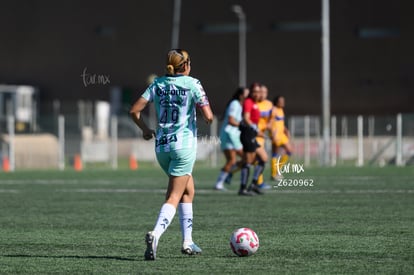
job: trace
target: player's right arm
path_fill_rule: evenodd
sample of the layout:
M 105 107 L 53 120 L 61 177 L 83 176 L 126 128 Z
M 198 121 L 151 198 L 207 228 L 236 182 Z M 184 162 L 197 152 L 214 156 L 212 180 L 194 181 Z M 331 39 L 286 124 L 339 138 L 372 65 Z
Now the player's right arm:
M 155 134 L 154 130 L 150 129 L 146 124 L 142 118 L 141 114 L 142 110 L 147 106 L 148 100 L 143 97 L 140 97 L 134 104 L 130 110 L 130 114 L 132 118 L 135 123 L 143 132 L 143 136 L 145 140 L 147 140 L 151 139 L 154 135 Z

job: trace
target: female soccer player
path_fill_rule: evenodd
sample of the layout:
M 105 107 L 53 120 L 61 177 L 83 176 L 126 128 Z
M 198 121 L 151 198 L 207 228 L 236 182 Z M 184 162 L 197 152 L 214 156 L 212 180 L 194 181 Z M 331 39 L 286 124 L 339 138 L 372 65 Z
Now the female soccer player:
M 153 83 L 148 87 L 139 99 L 135 102 L 130 111 L 133 120 L 143 132 L 144 139 L 148 140 L 155 136 L 155 149 L 157 160 L 169 179 L 165 202 L 162 206 L 153 231 L 148 232 L 145 239 L 147 247 L 144 255 L 146 260 L 155 260 L 158 241 L 172 221 L 178 207 L 180 223 L 183 241 L 182 253 L 191 255 L 200 254 L 202 250 L 192 241 L 193 210 L 192 206 L 195 190 L 192 175 L 193 166 L 196 158 L 197 137 L 196 116 L 196 106 L 200 109 L 204 119 L 208 123 L 212 123 L 213 115 L 207 97 L 199 81 L 189 76 L 191 68 L 189 55 L 186 50 L 174 49 L 167 53 L 167 75 L 155 79 Z M 153 102 L 155 106 L 157 119 L 157 127 L 156 131 L 149 128 L 143 120 L 141 114 L 148 102 Z
M 260 116 L 258 124 L 258 132 L 260 133 L 256 138 L 257 142 L 261 147 L 266 148 L 265 145 L 266 141 L 265 136 L 267 133 L 271 137 L 271 116 L 273 107 L 273 103 L 267 99 L 268 95 L 268 87 L 262 84 L 261 87 L 260 99 L 257 103 L 258 108 L 260 112 Z M 262 190 L 272 188 L 264 182 L 263 172 L 259 177 L 257 183 Z
M 285 125 L 285 116 L 284 112 L 285 102 L 285 98 L 282 96 L 276 96 L 273 101 L 274 106 L 272 113 L 272 149 L 271 172 L 271 176 L 273 180 L 283 177 L 278 171 L 280 171 L 281 166 L 287 162 L 292 153 L 292 147 L 289 141 L 290 134 L 288 129 Z
M 242 156 L 243 152 L 242 149 L 242 145 L 240 139 L 240 133 L 239 126 L 242 119 L 242 105 L 249 92 L 248 88 L 238 88 L 227 105 L 223 122 L 220 130 L 220 134 L 221 148 L 224 154 L 226 159 L 226 163 L 221 170 L 215 186 L 215 190 L 227 190 L 223 185 L 226 179 L 232 171 L 232 169 L 236 164 L 236 159 L 237 155 Z
M 243 147 L 243 163 L 241 173 L 241 183 L 239 193 L 239 195 L 253 195 L 252 191 L 259 194 L 263 193 L 258 186 L 257 181 L 263 170 L 268 158 L 264 147 L 261 147 L 257 142 L 256 138 L 258 134 L 264 135 L 258 132 L 258 124 L 260 116 L 260 111 L 256 103 L 260 100 L 261 92 L 261 84 L 255 83 L 251 85 L 249 97 L 243 103 L 242 121 L 240 125 L 241 134 L 240 137 Z M 252 183 L 247 190 L 247 184 L 250 172 L 250 168 L 256 159 L 257 158 L 258 163 L 254 170 L 254 173 Z

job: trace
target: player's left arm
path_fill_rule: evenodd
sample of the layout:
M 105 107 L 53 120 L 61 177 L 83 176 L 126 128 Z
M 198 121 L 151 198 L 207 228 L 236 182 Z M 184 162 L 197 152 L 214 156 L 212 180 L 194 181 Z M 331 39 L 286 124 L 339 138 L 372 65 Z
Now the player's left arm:
M 195 94 L 196 106 L 198 107 L 202 114 L 204 120 L 207 124 L 211 124 L 214 118 L 214 116 L 207 96 L 199 80 L 195 79 Z
M 203 118 L 207 124 L 211 124 L 214 118 L 213 112 L 212 111 L 210 105 L 206 105 L 201 107 L 200 108 L 201 112 L 203 116 Z

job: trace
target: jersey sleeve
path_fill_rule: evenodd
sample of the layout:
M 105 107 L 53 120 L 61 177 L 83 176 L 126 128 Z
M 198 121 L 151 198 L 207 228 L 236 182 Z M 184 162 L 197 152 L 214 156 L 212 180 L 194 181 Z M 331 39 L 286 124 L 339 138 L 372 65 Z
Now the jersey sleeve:
M 200 108 L 209 105 L 209 101 L 205 92 L 199 80 L 195 79 L 193 79 L 194 83 L 193 84 L 193 88 L 192 88 L 194 92 L 196 106 Z
M 234 118 L 236 118 L 240 117 L 241 113 L 241 110 L 237 101 L 235 100 L 233 100 L 230 104 L 228 108 L 228 116 L 230 116 Z
M 153 102 L 155 91 L 157 89 L 157 85 L 154 84 L 156 83 L 153 83 L 149 86 L 148 86 L 146 90 L 145 90 L 141 96 L 142 97 L 149 101 L 149 102 Z
M 243 104 L 243 113 L 251 113 L 253 106 L 253 101 L 248 99 L 246 99 Z

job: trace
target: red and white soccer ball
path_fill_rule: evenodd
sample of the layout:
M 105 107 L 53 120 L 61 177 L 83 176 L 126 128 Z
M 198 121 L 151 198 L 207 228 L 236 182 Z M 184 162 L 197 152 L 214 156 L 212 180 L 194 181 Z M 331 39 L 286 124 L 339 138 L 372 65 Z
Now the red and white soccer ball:
M 259 246 L 259 239 L 257 235 L 252 229 L 248 228 L 240 228 L 233 231 L 233 232 L 230 239 L 230 245 L 233 252 L 240 257 L 253 255 L 258 250 Z

